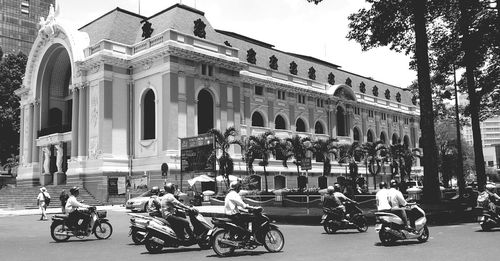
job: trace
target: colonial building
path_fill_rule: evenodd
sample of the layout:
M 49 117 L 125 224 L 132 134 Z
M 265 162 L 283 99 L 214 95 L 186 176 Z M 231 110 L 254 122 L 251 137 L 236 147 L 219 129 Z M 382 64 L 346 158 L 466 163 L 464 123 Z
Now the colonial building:
M 317 139 L 334 137 L 345 143 L 381 140 L 388 144 L 400 140 L 417 148 L 420 135 L 418 103 L 407 90 L 342 70 L 338 65 L 311 57 L 277 50 L 273 45 L 230 32 L 213 29 L 201 11 L 178 3 L 150 17 L 146 17 L 118 8 L 107 13 L 77 30 L 71 30 L 55 16 L 49 16 L 41 29 L 30 54 L 23 86 L 17 93 L 21 99 L 21 160 L 17 183 L 26 184 L 76 183 L 81 185 L 105 202 L 113 195 L 108 189 L 108 181 L 113 178 L 148 175 L 150 184 L 163 184 L 160 169 L 161 163 L 168 163 L 169 169 L 168 180 L 178 183 L 198 175 L 194 173 L 180 175 L 180 138 L 195 136 L 213 128 L 222 130 L 234 125 L 243 138 L 270 130 L 280 137 L 290 137 L 296 134 Z M 296 168 L 284 169 L 279 161 L 274 160 L 269 167 L 269 188 L 297 187 Z M 323 163 L 313 162 L 313 168 L 309 172 L 309 186 L 317 186 Z M 239 148 L 233 148 L 236 175 L 244 175 L 245 169 Z M 345 173 L 346 167 L 334 164 L 328 183 L 333 183 L 338 175 Z M 260 166 L 255 166 L 256 174 L 261 173 Z

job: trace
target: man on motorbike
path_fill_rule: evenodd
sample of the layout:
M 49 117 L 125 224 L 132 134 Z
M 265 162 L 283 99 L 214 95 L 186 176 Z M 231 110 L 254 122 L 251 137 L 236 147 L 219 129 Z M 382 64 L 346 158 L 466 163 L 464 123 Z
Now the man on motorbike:
M 66 203 L 65 207 L 66 213 L 69 213 L 68 218 L 68 225 L 73 228 L 80 229 L 86 229 L 87 225 L 90 220 L 90 214 L 87 208 L 90 206 L 80 203 L 76 198 L 79 194 L 79 188 L 75 186 L 70 189 L 70 195 Z M 83 220 L 80 226 L 78 226 L 78 221 L 82 219 Z
M 376 197 L 377 209 L 379 212 L 390 212 L 391 208 L 388 197 L 388 192 L 387 185 L 386 183 L 382 181 L 379 185 L 380 190 L 376 193 Z
M 159 192 L 159 188 L 155 186 L 151 190 L 152 195 L 151 195 L 149 201 L 148 199 L 147 211 L 150 216 L 155 217 L 162 217 L 161 211 L 161 203 L 159 202 L 159 198 L 158 196 Z
M 408 223 L 408 219 L 406 211 L 404 207 L 408 204 L 407 203 L 402 194 L 399 190 L 397 190 L 398 185 L 396 181 L 391 179 L 390 183 L 390 187 L 392 188 L 389 189 L 387 194 L 389 203 L 391 207 L 391 212 L 397 215 L 402 218 L 404 226 L 405 226 L 408 231 L 413 232 L 414 230 Z
M 327 189 L 327 193 L 328 193 L 325 197 L 323 202 L 323 206 L 324 208 L 328 208 L 333 210 L 337 210 L 340 215 L 340 220 L 344 222 L 348 222 L 345 218 L 344 219 L 346 210 L 344 204 L 344 202 L 349 202 L 356 203 L 356 201 L 352 200 L 344 195 L 345 194 L 341 193 L 341 188 L 340 184 L 336 183 L 335 182 L 334 186 L 329 186 Z
M 496 186 L 492 184 L 487 184 L 486 187 L 486 192 L 488 193 L 489 201 L 489 207 L 492 212 L 497 214 L 498 216 L 498 209 L 497 205 L 500 204 L 500 196 L 495 192 L 496 190 Z
M 172 224 L 173 228 L 182 228 L 180 229 L 174 229 L 175 232 L 179 231 L 178 236 L 182 239 L 184 236 L 184 229 L 187 233 L 189 237 L 183 238 L 187 241 L 194 240 L 195 238 L 193 231 L 187 218 L 181 217 L 176 214 L 177 208 L 181 208 L 186 210 L 190 210 L 191 208 L 185 205 L 176 199 L 173 193 L 175 192 L 175 186 L 171 183 L 164 185 L 165 195 L 160 198 L 161 206 L 161 211 L 164 217 L 168 222 Z
M 230 184 L 230 189 L 228 193 L 225 198 L 225 213 L 233 222 L 239 226 L 244 228 L 248 228 L 248 223 L 252 221 L 253 216 L 250 214 L 241 212 L 239 208 L 247 209 L 251 209 L 252 207 L 244 202 L 239 194 L 242 185 L 240 181 L 232 181 Z M 251 231 L 246 230 L 250 236 L 251 235 Z

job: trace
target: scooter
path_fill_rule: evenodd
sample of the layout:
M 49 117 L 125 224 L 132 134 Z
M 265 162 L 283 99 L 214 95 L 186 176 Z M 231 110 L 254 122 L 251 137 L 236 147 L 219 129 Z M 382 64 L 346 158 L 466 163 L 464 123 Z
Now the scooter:
M 212 247 L 215 253 L 219 256 L 229 256 L 234 253 L 235 249 L 248 249 L 252 250 L 259 246 L 263 245 L 269 252 L 280 252 L 284 246 L 284 237 L 282 233 L 275 224 L 273 224 L 269 217 L 262 213 L 262 207 L 253 208 L 252 206 L 251 210 L 253 217 L 249 225 L 254 228 L 247 229 L 234 223 L 231 219 L 225 218 L 213 218 L 212 221 L 216 229 L 212 237 Z
M 429 230 L 426 223 L 427 221 L 424 210 L 415 203 L 407 203 L 407 213 L 410 218 L 415 218 L 415 231 L 410 231 L 406 228 L 402 219 L 398 216 L 392 213 L 380 212 L 375 213 L 377 222 L 375 226 L 375 230 L 379 235 L 380 240 L 383 245 L 389 245 L 394 243 L 399 240 L 416 239 L 420 242 L 426 242 L 429 238 Z
M 110 237 L 113 230 L 111 225 L 108 219 L 106 219 L 107 214 L 107 210 L 97 210 L 96 207 L 90 206 L 88 210 L 90 214 L 90 222 L 88 222 L 87 226 L 82 228 L 70 228 L 68 220 L 69 215 L 56 215 L 52 217 L 53 221 L 51 225 L 51 236 L 56 242 L 60 242 L 67 241 L 71 237 L 83 238 L 91 235 L 89 234 L 93 234 L 99 239 L 106 239 Z
M 357 203 L 345 202 L 346 211 L 345 220 L 341 220 L 342 213 L 340 213 L 341 209 L 323 208 L 324 214 L 320 223 L 322 224 L 326 233 L 331 234 L 335 233 L 337 230 L 348 229 L 356 229 L 360 232 L 366 232 L 368 228 L 368 224 L 366 219 L 361 210 L 357 205 Z
M 142 215 L 129 213 L 128 215 L 132 216 L 130 219 L 130 227 L 129 236 L 131 236 L 132 240 L 136 245 L 143 244 L 147 234 L 146 225 L 147 227 L 148 222 L 155 222 L 159 224 L 159 225 L 163 224 L 162 221 L 150 216 L 146 216 Z
M 159 253 L 165 247 L 169 247 L 190 246 L 196 244 L 198 244 L 201 249 L 205 250 L 211 248 L 211 237 L 212 227 L 196 209 L 191 209 L 186 211 L 193 226 L 193 233 L 196 237 L 191 240 L 180 239 L 169 222 L 161 218 L 155 218 L 155 222 L 149 221 L 146 227 L 147 234 L 144 240 L 145 246 L 149 253 Z M 161 221 L 161 223 L 156 222 L 157 221 Z
M 478 221 L 483 231 L 490 231 L 494 228 L 496 227 L 500 227 L 500 216 L 496 213 L 491 210 L 488 205 L 488 207 L 481 208 L 482 212 L 482 214 L 478 216 Z

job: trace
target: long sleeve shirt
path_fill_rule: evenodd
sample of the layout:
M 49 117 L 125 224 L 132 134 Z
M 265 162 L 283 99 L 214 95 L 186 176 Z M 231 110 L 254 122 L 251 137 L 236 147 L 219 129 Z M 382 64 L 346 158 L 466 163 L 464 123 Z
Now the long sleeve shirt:
M 68 199 L 66 203 L 65 208 L 67 213 L 70 213 L 77 209 L 77 208 L 81 207 L 83 208 L 88 206 L 77 201 L 76 197 L 72 195 L 68 198 Z
M 248 204 L 244 203 L 241 197 L 236 191 L 232 190 L 226 195 L 225 200 L 225 214 L 228 215 L 234 215 L 240 213 L 238 207 L 244 208 L 248 207 Z

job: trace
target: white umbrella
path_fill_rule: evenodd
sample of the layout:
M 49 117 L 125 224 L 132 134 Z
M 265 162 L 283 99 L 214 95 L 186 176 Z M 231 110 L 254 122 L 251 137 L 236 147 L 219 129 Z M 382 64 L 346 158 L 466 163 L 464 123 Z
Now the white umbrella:
M 240 180 L 240 178 L 233 175 L 229 175 L 228 178 L 229 178 L 229 182 L 231 182 L 235 181 Z M 216 178 L 217 182 L 221 182 L 225 181 L 225 178 L 222 176 L 217 176 Z
M 202 175 L 198 176 L 193 178 L 194 179 L 189 179 L 188 182 L 189 185 L 192 186 L 197 182 L 213 182 L 214 180 L 214 179 L 206 175 Z

